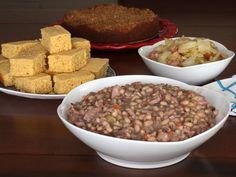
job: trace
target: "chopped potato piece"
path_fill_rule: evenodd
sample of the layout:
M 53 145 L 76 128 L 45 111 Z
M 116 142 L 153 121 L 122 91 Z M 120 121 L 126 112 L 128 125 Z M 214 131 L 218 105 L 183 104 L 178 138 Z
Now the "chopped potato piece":
M 152 51 L 149 54 L 149 58 L 158 62 L 168 64 L 170 65 L 183 67 L 188 66 L 206 63 L 221 60 L 227 57 L 226 55 L 220 52 L 212 41 L 208 39 L 202 38 L 193 38 L 181 37 L 175 40 L 171 39 L 165 39 L 165 43 L 158 46 Z

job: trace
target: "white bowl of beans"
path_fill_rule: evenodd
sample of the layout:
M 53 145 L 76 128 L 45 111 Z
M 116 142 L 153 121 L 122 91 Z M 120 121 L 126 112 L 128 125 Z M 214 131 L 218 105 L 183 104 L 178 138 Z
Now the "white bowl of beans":
M 177 37 L 163 40 L 154 44 L 150 46 L 144 46 L 139 48 L 138 52 L 141 57 L 148 68 L 156 75 L 170 78 L 178 80 L 189 84 L 196 85 L 200 85 L 208 82 L 215 78 L 224 71 L 233 58 L 235 54 L 234 52 L 229 50 L 221 44 L 215 41 L 208 39 L 204 38 L 184 37 Z
M 209 139 L 221 129 L 228 117 L 230 109 L 230 104 L 220 93 L 201 87 L 188 85 L 182 82 L 171 79 L 156 76 L 138 75 L 129 75 L 127 76 L 119 76 L 104 78 L 88 82 L 81 85 L 69 92 L 58 107 L 57 112 L 61 121 L 78 139 L 96 151 L 101 158 L 115 165 L 131 168 L 147 169 L 150 168 L 158 168 L 171 165 L 181 161 L 187 157 L 191 152 Z

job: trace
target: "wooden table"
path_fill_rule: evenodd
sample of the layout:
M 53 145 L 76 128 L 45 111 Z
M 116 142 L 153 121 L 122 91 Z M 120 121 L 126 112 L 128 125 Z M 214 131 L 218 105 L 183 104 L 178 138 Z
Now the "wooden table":
M 25 177 L 32 176 L 55 177 L 90 176 L 167 176 L 183 176 L 228 177 L 236 176 L 236 119 L 230 116 L 224 127 L 212 138 L 204 144 L 192 152 L 188 158 L 178 164 L 163 168 L 148 170 L 140 170 L 123 168 L 110 164 L 98 157 L 95 152 L 77 139 L 65 128 L 57 116 L 56 109 L 62 100 L 43 100 L 23 98 L 0 93 L 0 176 L 20 176 Z M 217 1 L 208 2 L 203 0 L 186 2 L 182 0 L 176 2 L 160 0 L 156 2 L 151 0 L 143 2 L 123 1 L 118 2 L 128 5 L 134 5 L 140 7 L 149 7 L 156 11 L 161 18 L 166 18 L 177 24 L 179 31 L 177 36 L 202 36 L 210 38 L 220 42 L 232 50 L 236 52 L 236 7 L 233 0 Z M 89 6 L 83 1 L 67 1 L 63 2 L 55 1 L 46 2 L 47 1 L 1 1 L 0 10 L 0 43 L 18 40 L 39 38 L 41 28 L 61 18 L 64 12 L 70 9 Z M 115 70 L 117 75 L 132 74 L 151 74 L 138 55 L 136 49 L 132 50 L 114 51 L 92 51 L 92 56 L 110 58 L 110 65 Z M 218 78 L 222 79 L 229 77 L 236 73 L 236 61 L 234 59 L 224 72 Z

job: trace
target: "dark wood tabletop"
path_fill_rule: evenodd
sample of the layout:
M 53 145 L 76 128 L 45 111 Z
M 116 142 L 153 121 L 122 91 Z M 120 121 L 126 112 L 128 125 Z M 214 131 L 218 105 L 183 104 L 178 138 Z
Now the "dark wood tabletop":
M 188 177 L 198 176 L 211 177 L 231 177 L 236 176 L 236 118 L 230 116 L 225 125 L 217 134 L 208 141 L 193 151 L 184 161 L 168 167 L 156 169 L 146 170 L 131 169 L 115 166 L 101 159 L 95 152 L 80 141 L 67 130 L 57 116 L 56 109 L 62 100 L 49 100 L 31 99 L 8 95 L 4 93 L 0 93 L 0 177 L 13 177 L 17 176 L 28 177 L 32 176 L 37 177 L 46 177 L 99 176 L 103 177 L 114 176 L 163 176 L 167 177 L 171 176 Z M 125 5 L 150 8 L 156 12 L 162 18 L 168 19 L 176 24 L 178 28 L 177 36 L 192 36 L 207 37 L 223 44 L 231 50 L 236 51 L 236 6 L 233 0 L 215 1 L 198 0 L 198 1 L 191 0 L 187 1 L 181 0 L 177 1 L 155 0 L 141 1 L 121 1 L 118 2 Z M 103 3 L 109 1 L 84 1 L 80 0 L 58 1 L 54 0 L 48 1 L 39 0 L 25 1 L 3 0 L 0 4 L 0 43 L 28 39 L 40 38 L 40 28 L 44 27 L 60 19 L 67 10 L 90 6 L 96 3 Z M 110 60 L 110 65 L 115 71 L 117 75 L 146 74 L 150 75 L 152 74 L 144 64 L 137 52 L 137 48 L 130 50 L 104 51 L 92 50 L 92 56 L 97 57 L 108 57 Z M 230 77 L 236 73 L 236 61 L 235 57 L 226 70 L 215 79 L 222 79 Z

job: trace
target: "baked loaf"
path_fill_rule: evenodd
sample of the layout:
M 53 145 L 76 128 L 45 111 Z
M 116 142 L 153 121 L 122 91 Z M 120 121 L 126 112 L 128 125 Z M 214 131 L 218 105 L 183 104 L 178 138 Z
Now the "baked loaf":
M 1 55 L 0 56 L 0 64 L 7 61 L 9 60 Z
M 74 36 L 78 36 L 83 37 L 93 42 L 106 43 L 117 43 L 132 42 L 139 41 L 151 38 L 158 34 L 159 26 L 159 18 L 155 13 L 148 9 L 130 8 L 119 5 L 111 4 L 101 4 L 103 5 L 98 5 L 92 8 L 83 9 L 77 10 L 73 10 L 66 13 L 63 18 L 63 26 L 69 30 Z
M 16 88 L 17 89 L 23 92 L 36 93 L 48 93 L 52 92 L 52 85 L 51 76 L 47 74 L 43 73 L 39 73 L 39 74 L 33 76 L 23 77 L 15 77 L 14 80 L 14 84 Z
M 58 52 L 70 50 L 72 48 L 71 41 L 71 34 L 65 29 L 59 25 L 53 25 L 55 26 L 46 27 L 41 29 L 41 37 L 42 35 L 41 43 L 49 52 L 51 54 L 58 53 Z
M 40 45 L 42 44 L 38 44 L 20 53 L 14 57 L 9 59 L 10 63 L 10 71 L 12 76 L 32 76 L 34 75 L 42 72 L 45 71 L 46 67 L 45 68 L 46 62 L 45 63 L 46 57 L 46 50 Z
M 18 55 L 22 52 L 23 52 L 28 49 L 37 44 L 39 44 L 39 41 L 37 40 L 26 40 L 22 41 L 10 42 L 1 44 L 2 52 L 2 56 L 6 57 L 7 58 L 12 58 Z
M 81 68 L 87 64 L 87 54 L 85 50 L 86 49 L 74 49 L 66 51 L 65 51 L 55 54 L 49 55 L 48 58 L 48 70 L 51 72 L 73 72 L 80 69 Z
M 87 58 L 89 58 L 92 56 L 90 55 L 91 49 L 91 45 L 89 40 L 82 38 L 77 37 L 73 37 L 71 38 L 72 48 L 77 49 L 85 49 L 86 51 Z
M 58 94 L 65 94 L 69 92 L 71 90 L 77 86 L 81 85 L 83 83 L 87 82 L 91 80 L 94 80 L 95 78 L 94 74 L 88 71 L 78 70 L 80 71 L 77 71 L 69 73 L 65 73 L 57 74 L 53 76 L 54 86 L 54 92 Z
M 0 63 L 0 82 L 2 82 L 5 87 L 10 86 L 14 85 L 13 84 L 13 78 L 10 72 L 10 64 L 8 60 L 7 61 Z
M 88 71 L 94 74 L 96 79 L 101 78 L 106 76 L 106 74 L 108 67 L 109 63 L 109 59 L 107 58 L 90 58 L 88 61 L 87 65 L 80 70 L 83 70 Z

